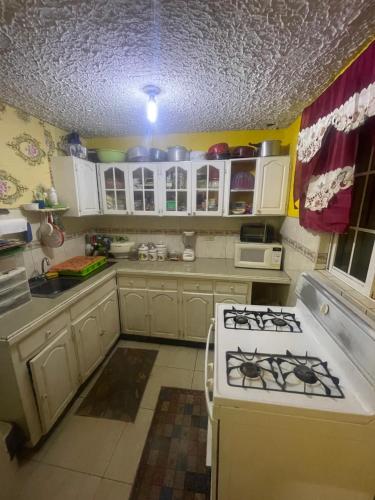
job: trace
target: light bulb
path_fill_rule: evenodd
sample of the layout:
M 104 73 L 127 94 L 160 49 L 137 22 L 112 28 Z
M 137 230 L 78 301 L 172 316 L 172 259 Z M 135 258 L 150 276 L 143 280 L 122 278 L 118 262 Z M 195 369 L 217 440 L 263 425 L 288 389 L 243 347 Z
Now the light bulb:
M 148 100 L 146 110 L 147 118 L 150 123 L 155 123 L 157 119 L 158 111 L 157 102 L 156 104 L 155 96 L 151 95 Z

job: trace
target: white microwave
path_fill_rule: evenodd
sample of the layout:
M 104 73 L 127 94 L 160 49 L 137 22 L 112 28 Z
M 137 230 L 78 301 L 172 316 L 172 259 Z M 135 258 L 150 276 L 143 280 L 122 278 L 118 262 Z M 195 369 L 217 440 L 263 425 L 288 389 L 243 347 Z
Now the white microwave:
M 262 243 L 240 242 L 236 242 L 235 245 L 234 261 L 235 267 L 270 269 L 281 269 L 282 245 L 278 243 Z

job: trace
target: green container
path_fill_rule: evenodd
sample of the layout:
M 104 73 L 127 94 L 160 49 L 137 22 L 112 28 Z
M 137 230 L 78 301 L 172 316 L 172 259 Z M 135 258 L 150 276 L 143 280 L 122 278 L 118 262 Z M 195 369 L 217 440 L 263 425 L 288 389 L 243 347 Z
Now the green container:
M 125 160 L 125 152 L 117 150 L 109 149 L 98 149 L 97 151 L 97 155 L 99 159 L 99 161 L 103 163 L 124 162 Z
M 96 261 L 84 267 L 79 271 L 64 270 L 60 271 L 59 270 L 59 275 L 67 275 L 71 276 L 84 277 L 106 265 L 107 261 L 107 258 L 103 256 L 99 261 L 99 259 Z

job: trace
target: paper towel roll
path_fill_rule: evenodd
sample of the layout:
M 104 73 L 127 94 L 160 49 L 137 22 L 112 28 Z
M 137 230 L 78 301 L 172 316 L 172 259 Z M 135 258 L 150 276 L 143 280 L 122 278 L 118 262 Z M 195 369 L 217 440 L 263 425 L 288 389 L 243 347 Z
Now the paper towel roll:
M 0 235 L 7 234 L 11 234 L 16 233 L 23 232 L 27 230 L 27 220 L 22 218 L 1 218 L 0 216 Z

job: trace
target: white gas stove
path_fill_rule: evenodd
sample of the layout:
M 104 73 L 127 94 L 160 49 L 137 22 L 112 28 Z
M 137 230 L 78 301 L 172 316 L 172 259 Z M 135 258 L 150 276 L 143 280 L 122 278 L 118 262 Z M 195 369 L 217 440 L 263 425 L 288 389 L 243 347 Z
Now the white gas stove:
M 206 349 L 206 395 L 212 423 L 215 454 L 213 476 L 218 485 L 213 485 L 214 498 L 229 500 L 237 498 L 247 490 L 248 498 L 284 500 L 328 498 L 332 500 L 372 500 L 375 492 L 374 468 L 375 462 L 375 333 L 364 319 L 351 311 L 342 299 L 330 293 L 311 276 L 303 275 L 297 287 L 297 307 L 273 307 L 237 304 L 216 304 L 213 364 L 209 363 L 210 351 Z M 271 457 L 262 451 L 276 442 L 281 446 L 287 435 L 282 455 L 277 452 Z M 282 469 L 284 474 L 275 484 L 267 482 L 266 475 L 278 477 Z M 297 435 L 301 440 L 300 456 L 292 444 Z M 249 469 L 240 465 L 251 462 L 253 454 L 259 458 Z M 333 463 L 327 465 L 328 456 Z M 207 346 L 212 340 L 213 330 Z M 220 472 L 216 476 L 217 464 Z M 260 435 L 264 439 L 258 443 Z

